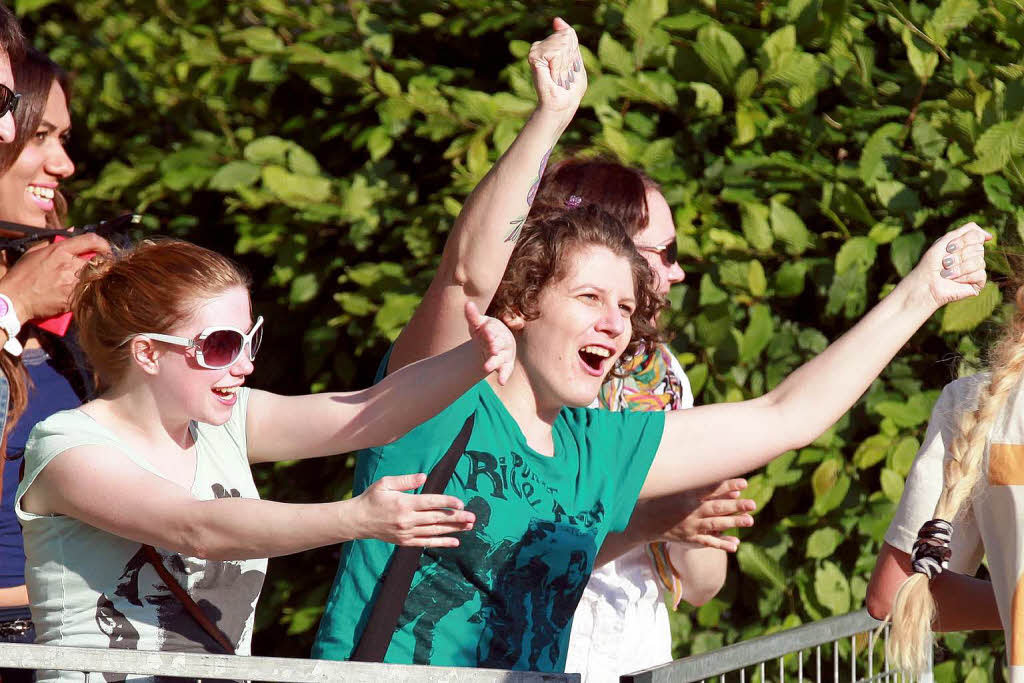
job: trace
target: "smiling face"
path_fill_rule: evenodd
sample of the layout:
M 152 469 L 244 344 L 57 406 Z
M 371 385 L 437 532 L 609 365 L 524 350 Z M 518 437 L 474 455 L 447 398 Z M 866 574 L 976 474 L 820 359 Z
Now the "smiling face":
M 12 90 L 16 91 L 13 73 L 9 57 L 6 51 L 0 48 L 0 83 Z M 9 143 L 13 142 L 15 135 L 15 125 L 13 115 L 9 112 L 0 118 L 0 143 Z
M 254 368 L 246 349 L 230 367 L 216 370 L 204 368 L 197 363 L 194 349 L 156 342 L 159 350 L 158 371 L 153 376 L 158 385 L 157 394 L 185 418 L 215 425 L 224 424 L 230 417 L 232 409 L 237 400 L 236 392 Z M 193 339 L 208 327 L 228 326 L 248 332 L 253 324 L 248 291 L 242 287 L 232 287 L 221 294 L 204 301 L 192 316 L 174 329 L 166 331 L 148 330 Z
M 645 194 L 648 210 L 648 223 L 646 227 L 634 235 L 634 241 L 642 255 L 648 262 L 656 278 L 656 285 L 658 293 L 663 296 L 667 294 L 671 286 L 684 280 L 685 274 L 677 262 L 667 263 L 664 253 L 646 250 L 641 247 L 661 247 L 671 243 L 677 238 L 671 210 L 662 194 L 657 189 L 649 188 Z
M 0 177 L 0 216 L 5 220 L 37 227 L 47 227 L 47 217 L 52 215 L 55 209 L 54 198 L 61 181 L 74 173 L 74 166 L 67 154 L 64 146 L 71 127 L 71 121 L 64 92 L 58 82 L 54 81 L 49 92 L 41 123 L 9 170 Z
M 517 358 L 541 407 L 557 409 L 563 406 L 588 406 L 594 400 L 606 375 L 629 344 L 632 334 L 631 316 L 636 306 L 632 268 L 627 259 L 602 246 L 588 245 L 576 250 L 569 258 L 565 276 L 546 285 L 538 297 L 539 317 L 529 321 L 509 324 L 517 333 Z

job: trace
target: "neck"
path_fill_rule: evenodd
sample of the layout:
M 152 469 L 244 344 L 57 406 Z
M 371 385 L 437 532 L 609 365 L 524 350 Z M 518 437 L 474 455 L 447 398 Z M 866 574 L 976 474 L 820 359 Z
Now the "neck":
M 493 377 L 488 379 L 491 386 L 522 431 L 530 447 L 541 453 L 553 455 L 553 442 L 552 431 L 554 423 L 563 405 L 545 405 L 535 392 L 521 364 L 517 365 L 505 386 L 500 386 Z
M 175 447 L 185 450 L 193 445 L 189 427 L 191 420 L 185 415 L 172 415 L 161 409 L 161 403 L 146 384 L 140 383 L 128 387 L 129 381 L 121 384 L 106 391 L 99 397 L 87 405 L 87 412 L 109 422 L 118 430 L 129 432 L 157 449 Z

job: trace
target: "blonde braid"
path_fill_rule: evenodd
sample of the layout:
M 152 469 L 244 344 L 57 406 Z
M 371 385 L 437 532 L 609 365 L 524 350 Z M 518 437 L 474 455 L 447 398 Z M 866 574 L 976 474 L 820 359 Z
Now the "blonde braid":
M 950 450 L 950 457 L 945 459 L 943 469 L 943 487 L 932 518 L 955 521 L 968 506 L 983 471 L 985 447 L 994 422 L 1006 404 L 1010 393 L 1020 380 L 1024 367 L 1024 286 L 1016 291 L 1016 308 L 992 354 L 991 375 L 986 386 L 979 388 L 978 408 L 962 412 Z M 936 610 L 927 575 L 916 572 L 902 584 L 894 599 L 892 611 L 893 630 L 887 645 L 890 658 L 898 668 L 911 672 L 924 671 L 931 643 L 931 632 Z

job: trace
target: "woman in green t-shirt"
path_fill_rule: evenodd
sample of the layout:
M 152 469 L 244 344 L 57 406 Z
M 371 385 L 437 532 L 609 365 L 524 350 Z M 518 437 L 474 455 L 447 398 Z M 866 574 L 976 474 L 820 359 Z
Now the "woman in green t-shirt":
M 517 339 L 517 363 L 506 385 L 482 381 L 450 407 L 393 444 L 363 452 L 357 461 L 356 490 L 382 475 L 413 466 L 430 468 L 471 414 L 476 426 L 446 492 L 464 498 L 479 520 L 457 549 L 427 550 L 422 558 L 385 661 L 557 671 L 563 669 L 569 621 L 605 535 L 625 528 L 636 500 L 686 491 L 756 469 L 783 452 L 811 443 L 852 405 L 916 329 L 942 304 L 977 294 L 986 280 L 982 244 L 990 236 L 971 223 L 939 239 L 923 256 L 920 264 L 850 331 L 763 396 L 748 401 L 667 412 L 616 413 L 587 409 L 622 356 L 658 339 L 652 322 L 660 305 L 647 265 L 620 223 L 589 205 L 527 218 L 550 151 L 573 116 L 587 84 L 573 29 L 556 19 L 554 36 L 534 44 L 528 57 L 540 102 L 518 137 L 467 200 L 447 242 L 437 273 L 421 304 L 386 359 L 387 374 L 454 347 L 468 338 L 460 311 L 470 301 L 506 323 Z M 346 546 L 314 650 L 314 656 L 347 659 L 358 640 L 392 550 L 371 540 Z

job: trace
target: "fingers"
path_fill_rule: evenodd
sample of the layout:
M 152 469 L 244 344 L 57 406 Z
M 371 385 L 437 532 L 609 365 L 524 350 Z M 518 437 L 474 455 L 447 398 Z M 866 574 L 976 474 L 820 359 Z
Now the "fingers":
M 572 27 L 560 17 L 555 17 L 552 22 L 552 27 L 555 32 L 569 29 Z
M 414 537 L 399 543 L 397 545 L 413 547 L 443 547 L 452 548 L 460 546 L 457 538 L 446 536 L 428 536 L 426 537 Z
M 381 478 L 371 486 L 386 490 L 395 491 L 405 491 L 419 488 L 426 480 L 426 474 L 422 473 L 404 475 L 386 476 Z M 457 508 L 462 509 L 461 501 Z M 445 498 L 452 498 L 445 496 L 441 496 Z M 453 498 L 451 500 L 458 500 Z
M 56 244 L 54 248 L 64 251 L 66 251 L 76 256 L 90 252 L 101 252 L 106 253 L 110 251 L 109 243 L 104 239 L 94 233 L 86 233 L 71 237 Z
M 720 517 L 745 513 L 752 512 L 756 509 L 756 505 L 755 501 L 748 499 L 717 498 L 706 501 L 700 506 L 699 511 L 700 516 L 706 518 Z
M 478 330 L 486 321 L 487 317 L 481 314 L 476 304 L 471 300 L 467 300 L 464 309 L 466 319 L 469 324 L 472 331 Z
M 732 536 L 698 535 L 692 539 L 692 543 L 697 543 L 706 547 L 720 550 L 731 553 L 735 553 L 738 549 L 740 542 L 738 538 Z
M 441 494 L 420 494 L 411 497 L 412 509 L 419 511 L 434 510 L 463 510 L 464 506 L 463 502 L 457 497 Z M 469 522 L 473 519 L 472 513 L 465 513 L 470 515 Z M 407 475 L 410 476 L 420 476 L 418 475 Z
M 714 498 L 725 498 L 730 497 L 734 498 L 738 496 L 740 491 L 744 490 L 748 484 L 747 480 L 742 478 L 736 478 L 723 481 L 716 486 L 711 492 L 701 496 L 702 501 Z

